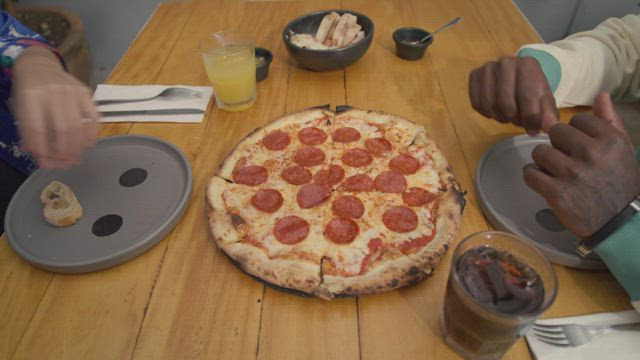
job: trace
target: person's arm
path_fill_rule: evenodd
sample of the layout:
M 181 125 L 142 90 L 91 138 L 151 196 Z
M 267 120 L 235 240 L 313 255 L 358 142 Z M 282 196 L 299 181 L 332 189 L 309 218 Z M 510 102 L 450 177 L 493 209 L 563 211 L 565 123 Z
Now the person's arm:
M 614 110 L 608 94 L 602 93 L 595 98 L 592 115 L 584 113 L 574 116 L 568 124 L 558 123 L 549 130 L 550 145 L 537 145 L 531 154 L 534 163 L 526 166 L 523 173 L 525 183 L 544 198 L 566 228 L 579 238 L 585 238 L 594 234 L 625 208 L 640 192 L 640 175 L 633 147 L 621 120 Z M 620 227 L 594 249 L 629 294 L 634 305 L 638 307 L 640 299 L 640 215 L 636 215 Z
M 13 70 L 12 94 L 15 114 L 22 141 L 22 148 L 34 156 L 41 167 L 69 167 L 79 162 L 85 149 L 94 143 L 97 133 L 96 121 L 99 116 L 92 103 L 90 89 L 65 71 L 55 54 L 43 47 L 34 46 L 28 48 L 17 58 Z
M 615 100 L 632 101 L 640 100 L 640 15 L 628 15 L 622 18 L 611 18 L 605 21 L 592 30 L 573 34 L 565 39 L 547 44 L 533 44 L 522 47 L 517 53 L 517 57 L 532 57 L 537 60 L 545 75 L 559 107 L 567 107 L 581 105 L 591 105 L 598 92 L 609 92 Z
M 20 136 L 22 149 L 32 154 L 36 159 L 40 167 L 67 167 L 78 162 L 84 149 L 92 144 L 95 140 L 97 129 L 95 123 L 98 115 L 91 101 L 91 90 L 67 72 L 59 53 L 44 38 L 30 30 L 5 12 L 0 12 L 0 65 L 2 69 L 0 76 L 1 89 L 0 96 L 5 102 L 10 97 L 13 103 L 13 111 Z

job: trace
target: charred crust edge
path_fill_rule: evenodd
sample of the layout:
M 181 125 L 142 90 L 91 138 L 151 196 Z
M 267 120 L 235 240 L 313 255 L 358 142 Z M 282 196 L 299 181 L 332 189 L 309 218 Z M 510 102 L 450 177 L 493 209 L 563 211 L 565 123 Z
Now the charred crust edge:
M 214 174 L 215 175 L 222 178 L 220 174 L 222 170 L 231 157 L 232 154 L 237 150 L 238 146 L 244 142 L 245 140 L 261 130 L 262 130 L 263 127 L 257 127 L 248 134 L 241 140 L 235 144 L 232 149 L 231 149 L 220 163 L 216 169 L 216 170 Z
M 465 195 L 467 194 L 467 191 L 462 191 L 457 188 L 458 187 L 453 187 L 452 190 L 455 197 L 455 201 L 460 207 L 460 213 L 462 216 L 466 203 Z
M 221 252 L 241 271 L 255 280 L 264 285 L 271 288 L 291 294 L 306 298 L 316 297 L 315 296 L 302 291 L 284 287 L 276 285 L 253 275 L 247 271 L 246 271 L 244 266 L 241 262 L 236 260 L 227 254 L 223 251 Z

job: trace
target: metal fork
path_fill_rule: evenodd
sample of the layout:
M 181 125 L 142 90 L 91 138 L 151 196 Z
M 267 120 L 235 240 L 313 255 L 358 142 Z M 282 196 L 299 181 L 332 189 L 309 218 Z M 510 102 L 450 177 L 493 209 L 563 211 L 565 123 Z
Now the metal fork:
M 202 93 L 198 91 L 190 89 L 178 87 L 170 87 L 165 89 L 156 95 L 144 98 L 124 99 L 117 99 L 97 100 L 93 102 L 97 105 L 101 105 L 134 102 L 147 101 L 159 98 L 167 99 L 168 100 L 176 98 L 200 98 L 202 95 Z
M 532 333 L 538 340 L 552 345 L 566 347 L 570 346 L 575 347 L 583 345 L 589 342 L 595 337 L 619 331 L 640 331 L 640 322 L 633 323 L 610 325 L 580 325 L 576 324 L 554 325 L 550 325 L 535 323 L 532 328 Z

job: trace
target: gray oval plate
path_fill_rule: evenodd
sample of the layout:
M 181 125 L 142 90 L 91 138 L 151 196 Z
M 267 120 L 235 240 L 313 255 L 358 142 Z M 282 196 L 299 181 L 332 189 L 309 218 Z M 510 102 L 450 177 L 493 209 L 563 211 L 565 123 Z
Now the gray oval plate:
M 39 169 L 25 181 L 11 200 L 5 219 L 5 230 L 10 246 L 22 257 L 36 266 L 51 271 L 65 273 L 79 273 L 100 270 L 122 263 L 146 251 L 158 242 L 176 225 L 188 205 L 192 188 L 192 174 L 188 161 L 179 149 L 173 145 L 157 138 L 135 135 L 125 135 L 102 139 L 86 155 L 81 164 L 67 170 L 51 169 Z M 39 198 L 44 187 L 54 180 L 67 184 L 74 192 L 83 208 L 84 215 L 75 225 L 59 228 L 49 225 L 43 218 L 43 206 Z M 122 219 L 121 226 L 105 220 L 98 221 L 106 215 L 113 215 L 109 219 Z
M 531 152 L 539 144 L 551 143 L 547 135 L 534 136 L 520 135 L 505 140 L 495 145 L 485 153 L 478 165 L 475 180 L 475 185 L 480 206 L 484 214 L 495 228 L 513 233 L 537 246 L 552 262 L 570 267 L 584 269 L 606 269 L 605 264 L 593 253 L 584 258 L 577 254 L 576 249 L 579 240 L 562 226 L 543 198 L 525 185 L 522 175 L 522 169 L 527 163 L 532 163 Z

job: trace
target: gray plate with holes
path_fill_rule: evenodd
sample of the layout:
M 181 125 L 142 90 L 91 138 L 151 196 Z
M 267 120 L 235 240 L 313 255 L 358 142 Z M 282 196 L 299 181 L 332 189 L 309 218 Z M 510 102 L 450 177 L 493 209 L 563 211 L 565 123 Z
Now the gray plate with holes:
M 157 138 L 134 135 L 103 138 L 86 155 L 81 164 L 67 170 L 51 169 L 39 169 L 26 180 L 14 196 L 8 208 L 5 220 L 5 230 L 10 246 L 22 257 L 36 266 L 51 271 L 65 273 L 79 273 L 100 270 L 122 263 L 146 251 L 162 239 L 179 221 L 187 207 L 192 189 L 192 175 L 188 161 L 179 149 L 173 145 Z M 43 206 L 39 198 L 42 189 L 54 180 L 67 184 L 74 192 L 83 208 L 84 216 L 75 224 L 67 227 L 57 228 L 48 224 L 43 218 Z
M 527 163 L 532 163 L 531 152 L 539 144 L 549 143 L 549 139 L 545 134 L 534 137 L 520 135 L 505 140 L 495 145 L 484 154 L 477 167 L 475 182 L 480 207 L 492 225 L 498 229 L 513 233 L 537 246 L 552 262 L 579 269 L 606 269 L 605 265 L 594 252 L 585 258 L 577 254 L 576 249 L 579 240 L 562 225 L 542 197 L 525 185 L 522 174 L 522 169 Z

